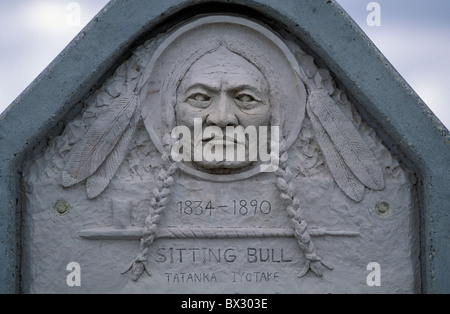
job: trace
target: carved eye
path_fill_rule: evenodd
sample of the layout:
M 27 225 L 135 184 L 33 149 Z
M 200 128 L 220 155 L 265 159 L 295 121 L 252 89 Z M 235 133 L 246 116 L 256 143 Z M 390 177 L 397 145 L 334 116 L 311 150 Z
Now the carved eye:
M 255 108 L 258 106 L 260 102 L 252 96 L 248 94 L 240 94 L 235 97 L 236 103 L 241 109 L 246 110 L 250 110 Z
M 236 97 L 236 99 L 242 102 L 249 103 L 247 102 L 252 102 L 256 101 L 255 98 L 247 94 L 241 94 Z
M 194 100 L 199 102 L 210 101 L 211 97 L 208 96 L 208 95 L 200 93 L 196 93 L 196 94 L 190 96 L 189 98 L 190 100 Z
M 196 93 L 191 95 L 190 95 L 187 100 L 192 106 L 201 108 L 205 108 L 209 106 L 211 99 L 211 97 L 206 94 L 200 93 Z

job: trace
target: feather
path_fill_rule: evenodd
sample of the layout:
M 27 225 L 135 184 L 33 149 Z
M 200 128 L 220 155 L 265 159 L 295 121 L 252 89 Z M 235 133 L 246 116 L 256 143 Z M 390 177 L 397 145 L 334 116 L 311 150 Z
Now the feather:
M 356 202 L 360 202 L 364 196 L 365 188 L 364 186 L 350 170 L 335 148 L 333 143 L 323 127 L 317 118 L 308 106 L 308 112 L 315 134 L 316 139 L 323 153 L 327 165 L 331 172 L 336 183 L 347 196 Z
M 383 190 L 385 186 L 383 173 L 382 169 L 370 148 L 365 142 L 352 123 L 344 114 L 329 95 L 324 90 L 316 90 L 310 93 L 308 103 L 309 109 L 317 118 L 325 130 L 337 151 L 349 168 L 362 184 L 373 190 Z
M 96 120 L 90 128 L 84 137 L 74 148 L 70 159 L 62 174 L 62 183 L 64 187 L 69 187 L 83 181 L 96 172 L 114 148 L 129 124 L 136 111 L 137 105 L 137 97 L 133 95 L 130 97 L 125 97 L 121 98 L 112 104 L 109 109 Z
M 87 179 L 86 186 L 88 198 L 93 199 L 100 195 L 107 187 L 129 152 L 129 147 L 138 124 L 139 116 L 136 111 L 135 115 L 131 120 L 130 124 L 125 131 L 123 135 L 113 150 L 108 156 L 104 162 L 94 174 Z

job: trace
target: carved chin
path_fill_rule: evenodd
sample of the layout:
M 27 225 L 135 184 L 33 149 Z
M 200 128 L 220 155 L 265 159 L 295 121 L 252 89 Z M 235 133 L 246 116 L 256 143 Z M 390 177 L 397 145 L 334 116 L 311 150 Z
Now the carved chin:
M 223 145 L 223 161 L 216 161 L 218 160 L 208 161 L 204 155 L 195 155 L 195 149 L 192 145 L 192 152 L 194 152 L 189 163 L 193 167 L 199 170 L 212 174 L 230 174 L 237 173 L 248 170 L 253 167 L 257 164 L 257 162 L 249 160 L 249 149 L 248 145 L 245 145 L 227 142 L 224 143 L 219 141 L 216 143 L 211 142 L 210 140 L 209 144 Z M 245 149 L 245 156 L 244 160 L 237 161 L 232 158 L 227 160 L 225 152 L 231 147 L 229 146 L 234 146 L 233 150 L 236 152 L 241 149 Z M 236 155 L 234 159 L 238 159 Z M 204 154 L 203 150 L 200 151 Z M 214 152 L 214 148 L 212 152 Z

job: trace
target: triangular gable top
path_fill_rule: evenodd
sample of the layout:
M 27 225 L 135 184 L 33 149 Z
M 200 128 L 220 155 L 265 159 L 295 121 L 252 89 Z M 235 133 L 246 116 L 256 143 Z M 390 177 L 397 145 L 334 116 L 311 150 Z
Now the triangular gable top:
M 349 94 L 366 122 L 372 126 L 390 149 L 418 174 L 419 182 L 419 196 L 422 221 L 421 234 L 423 262 L 422 267 L 424 292 L 450 292 L 450 281 L 446 272 L 450 265 L 449 245 L 448 212 L 450 193 L 450 135 L 445 128 L 354 22 L 335 1 L 324 0 L 282 1 L 259 0 L 245 1 L 241 0 L 191 1 L 178 0 L 162 1 L 135 0 L 130 1 L 112 0 L 51 64 L 13 103 L 0 117 L 0 200 L 0 239 L 0 292 L 16 292 L 18 288 L 18 250 L 19 236 L 18 221 L 20 217 L 21 201 L 20 173 L 28 154 L 48 137 L 61 131 L 65 123 L 76 115 L 81 109 L 77 104 L 98 87 L 98 83 L 113 72 L 117 65 L 128 57 L 127 53 L 146 39 L 193 15 L 212 12 L 226 13 L 231 12 L 260 19 L 288 37 L 296 39 L 328 69 Z

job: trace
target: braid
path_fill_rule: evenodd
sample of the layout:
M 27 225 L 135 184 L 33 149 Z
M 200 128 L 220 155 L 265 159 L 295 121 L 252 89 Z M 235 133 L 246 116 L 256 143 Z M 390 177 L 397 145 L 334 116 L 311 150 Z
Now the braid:
M 150 276 L 150 272 L 146 268 L 146 264 L 148 260 L 148 250 L 156 238 L 157 229 L 169 201 L 169 199 L 174 182 L 173 176 L 177 170 L 177 164 L 171 159 L 171 149 L 175 142 L 168 136 L 164 138 L 164 152 L 162 155 L 162 168 L 158 174 L 156 187 L 152 192 L 153 196 L 151 202 L 150 213 L 145 222 L 144 229 L 140 243 L 140 252 L 137 256 L 132 264 L 125 272 L 131 271 L 131 276 L 133 281 L 137 281 L 145 270 Z
M 300 200 L 296 197 L 295 189 L 292 183 L 291 185 L 292 175 L 288 168 L 288 152 L 281 153 L 280 162 L 280 166 L 275 173 L 277 180 L 277 186 L 281 193 L 281 197 L 287 204 L 287 211 L 296 233 L 294 233 L 299 245 L 304 252 L 306 260 L 306 264 L 299 277 L 305 276 L 308 271 L 312 270 L 317 276 L 322 277 L 322 272 L 323 266 L 331 270 L 334 268 L 324 261 L 317 255 L 315 246 L 311 238 L 311 235 L 308 230 L 308 226 L 307 222 L 303 217 L 300 205 Z

